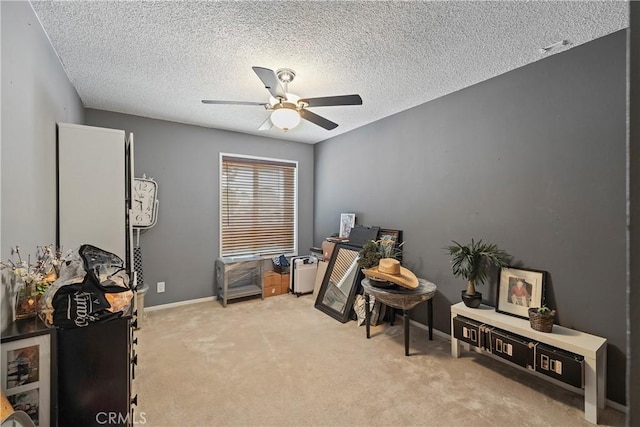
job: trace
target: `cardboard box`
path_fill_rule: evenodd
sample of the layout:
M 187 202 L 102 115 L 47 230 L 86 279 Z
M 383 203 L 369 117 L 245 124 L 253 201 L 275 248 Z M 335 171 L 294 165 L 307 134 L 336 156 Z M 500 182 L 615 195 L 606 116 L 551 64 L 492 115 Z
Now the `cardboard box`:
M 289 293 L 290 279 L 290 274 L 282 274 L 281 277 L 281 283 L 280 281 L 281 287 L 281 294 L 287 294 Z
M 268 271 L 263 274 L 264 297 L 265 297 L 283 294 L 287 294 L 289 290 L 290 278 L 290 274 L 282 274 L 272 271 Z
M 322 245 L 323 259 L 329 261 L 333 253 L 336 244 L 334 242 L 330 242 L 326 240 L 322 242 Z
M 280 287 L 281 283 L 281 275 L 275 272 L 271 271 L 268 271 L 263 274 L 263 284 L 265 288 L 267 287 L 276 286 Z
M 281 294 L 281 288 L 280 284 L 275 286 L 265 286 L 264 289 L 264 298 L 279 295 Z

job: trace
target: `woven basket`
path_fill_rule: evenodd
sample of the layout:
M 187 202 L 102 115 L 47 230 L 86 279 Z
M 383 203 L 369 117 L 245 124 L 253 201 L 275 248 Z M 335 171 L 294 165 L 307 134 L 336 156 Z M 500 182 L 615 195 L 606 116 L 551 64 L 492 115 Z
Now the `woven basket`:
M 530 325 L 532 329 L 542 332 L 548 333 L 552 332 L 554 322 L 555 314 L 550 314 L 546 315 L 538 313 L 536 308 L 529 308 L 528 312 L 529 314 Z

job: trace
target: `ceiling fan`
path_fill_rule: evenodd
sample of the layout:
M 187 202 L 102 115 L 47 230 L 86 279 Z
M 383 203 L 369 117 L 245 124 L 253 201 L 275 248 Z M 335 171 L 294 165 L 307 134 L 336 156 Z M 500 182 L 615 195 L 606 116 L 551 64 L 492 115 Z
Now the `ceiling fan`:
M 271 95 L 269 102 L 234 101 L 212 100 L 201 100 L 205 104 L 248 105 L 259 105 L 272 112 L 258 129 L 263 130 L 268 130 L 274 125 L 282 130 L 287 131 L 297 126 L 302 118 L 327 130 L 335 129 L 338 124 L 310 111 L 306 108 L 313 107 L 357 105 L 362 105 L 362 99 L 358 94 L 309 98 L 301 98 L 288 92 L 288 84 L 292 82 L 296 74 L 292 69 L 285 68 L 274 71 L 266 68 L 254 66 L 253 69 Z

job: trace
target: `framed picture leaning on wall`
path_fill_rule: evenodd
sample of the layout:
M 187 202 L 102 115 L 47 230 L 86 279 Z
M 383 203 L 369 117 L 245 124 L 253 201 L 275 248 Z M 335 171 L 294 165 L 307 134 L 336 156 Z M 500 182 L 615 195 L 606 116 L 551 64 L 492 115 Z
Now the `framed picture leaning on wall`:
M 527 319 L 529 318 L 528 311 L 529 307 L 541 307 L 543 303 L 545 272 L 540 270 L 522 269 L 511 267 L 505 267 L 500 270 L 500 274 L 496 300 L 497 304 L 496 311 Z
M 350 231 L 354 227 L 355 223 L 355 213 L 342 213 L 340 217 L 340 224 L 339 237 L 344 238 L 349 237 Z
M 46 334 L 33 337 L 2 343 L 1 357 L 2 363 L 0 378 L 5 395 L 15 410 L 21 410 L 27 413 L 36 426 L 50 426 L 50 335 Z

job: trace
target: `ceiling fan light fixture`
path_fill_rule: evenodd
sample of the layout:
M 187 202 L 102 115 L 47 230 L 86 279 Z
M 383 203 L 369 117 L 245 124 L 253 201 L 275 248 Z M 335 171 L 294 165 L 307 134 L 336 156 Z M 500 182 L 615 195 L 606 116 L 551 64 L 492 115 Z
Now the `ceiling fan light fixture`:
M 270 118 L 273 124 L 284 131 L 287 131 L 296 127 L 300 122 L 300 116 L 294 105 L 287 103 L 284 103 L 274 106 L 274 110 L 271 114 Z
M 292 82 L 296 74 L 294 70 L 287 68 L 281 68 L 276 71 L 276 74 L 278 78 L 282 83 L 287 84 Z
M 286 92 L 286 99 L 278 99 L 272 96 L 270 96 L 269 100 L 269 104 L 273 107 L 274 107 L 278 104 L 282 103 L 287 104 L 298 104 L 300 97 L 294 94 Z

